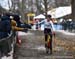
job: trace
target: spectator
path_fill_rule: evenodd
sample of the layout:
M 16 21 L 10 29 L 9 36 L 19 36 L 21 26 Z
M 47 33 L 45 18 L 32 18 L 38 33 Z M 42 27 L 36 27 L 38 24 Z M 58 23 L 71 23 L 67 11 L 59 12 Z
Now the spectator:
M 39 29 L 40 25 L 38 24 L 39 22 L 38 18 L 37 20 L 36 18 L 36 29 Z
M 6 16 L 2 16 L 1 18 L 0 25 L 0 40 L 5 38 L 8 37 L 11 31 L 11 27 L 10 18 Z M 0 50 L 3 55 L 10 56 L 8 53 L 9 51 L 9 47 L 8 42 L 3 40 L 3 41 L 0 42 Z M 2 42 L 3 42 L 3 43 L 2 44 Z
M 2 16 L 1 18 L 0 25 L 0 39 L 4 38 L 8 36 L 8 34 L 10 34 L 11 29 L 10 18 L 6 16 Z
M 31 28 L 31 26 L 29 24 L 23 23 L 20 21 L 20 16 L 18 15 L 13 15 L 13 20 L 15 20 L 17 24 L 17 27 L 26 28 L 32 29 Z

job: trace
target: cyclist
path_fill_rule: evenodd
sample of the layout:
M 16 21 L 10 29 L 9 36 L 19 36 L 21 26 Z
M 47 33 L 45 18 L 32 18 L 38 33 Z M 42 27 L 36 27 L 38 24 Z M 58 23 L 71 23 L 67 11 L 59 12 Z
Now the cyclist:
M 52 17 L 51 15 L 47 15 L 47 19 L 46 19 L 41 22 L 38 23 L 41 24 L 43 23 L 44 25 L 44 31 L 45 39 L 45 43 L 46 53 L 48 53 L 49 51 L 48 49 L 50 48 L 50 53 L 51 55 L 52 53 L 52 37 L 54 33 L 55 30 L 53 24 L 51 16 Z M 48 39 L 48 34 L 50 37 L 50 47 L 49 47 L 47 46 L 48 42 L 47 43 Z
M 46 48 L 50 48 L 50 54 L 52 54 L 52 37 L 54 32 L 54 28 L 52 20 L 51 15 L 47 15 L 47 19 L 45 21 L 44 25 L 44 29 L 45 41 L 46 42 L 45 45 Z M 50 35 L 50 47 L 47 47 L 47 40 L 48 42 L 47 38 L 48 40 L 48 35 Z M 48 49 L 46 52 L 48 53 Z

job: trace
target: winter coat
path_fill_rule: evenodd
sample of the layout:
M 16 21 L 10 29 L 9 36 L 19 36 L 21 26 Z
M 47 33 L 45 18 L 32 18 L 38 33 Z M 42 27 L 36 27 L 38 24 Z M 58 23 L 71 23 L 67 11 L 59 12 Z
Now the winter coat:
M 0 39 L 7 37 L 10 33 L 11 29 L 11 27 L 10 18 L 6 16 L 2 16 L 1 18 L 0 25 Z

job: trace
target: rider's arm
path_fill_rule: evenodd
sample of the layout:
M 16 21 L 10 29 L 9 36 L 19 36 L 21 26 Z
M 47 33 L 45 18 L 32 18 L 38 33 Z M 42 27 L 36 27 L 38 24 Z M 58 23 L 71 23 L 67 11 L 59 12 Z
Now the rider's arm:
M 52 21 L 50 21 L 52 27 L 52 31 L 55 31 L 54 25 Z
M 45 20 L 40 21 L 42 22 L 34 23 L 35 25 L 38 24 L 40 25 L 41 24 L 45 23 Z
M 54 36 L 55 38 L 55 29 L 52 21 L 51 23 L 52 27 L 51 31 L 52 29 L 52 33 Z

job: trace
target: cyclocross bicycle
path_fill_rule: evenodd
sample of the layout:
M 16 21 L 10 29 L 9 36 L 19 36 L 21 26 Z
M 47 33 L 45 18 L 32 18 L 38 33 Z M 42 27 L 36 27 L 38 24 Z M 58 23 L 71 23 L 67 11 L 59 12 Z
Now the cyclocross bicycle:
M 47 34 L 48 37 L 46 43 L 45 41 L 46 47 L 45 45 L 46 51 L 47 54 L 52 54 L 52 40 L 49 34 Z

